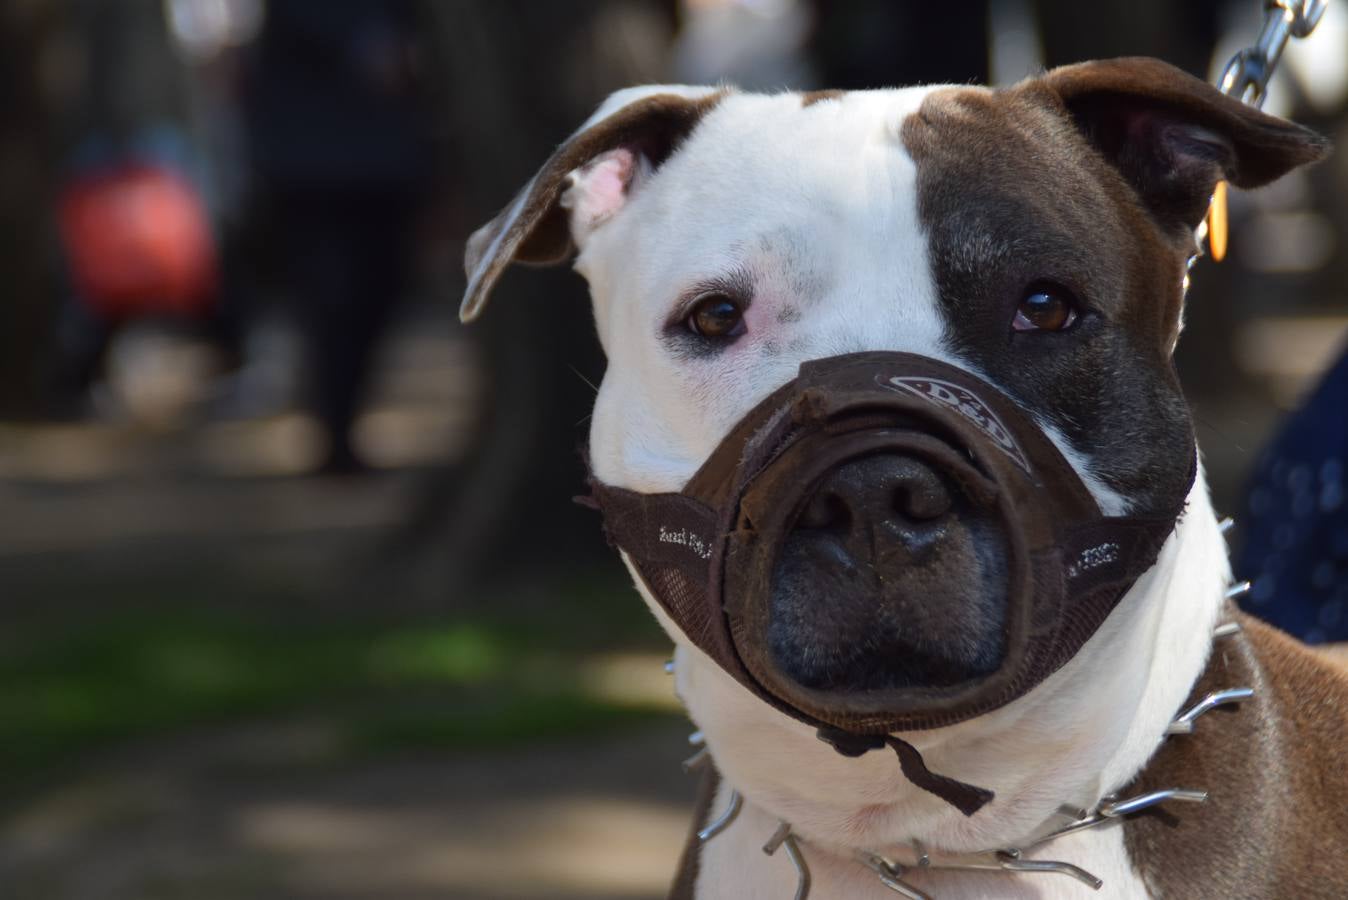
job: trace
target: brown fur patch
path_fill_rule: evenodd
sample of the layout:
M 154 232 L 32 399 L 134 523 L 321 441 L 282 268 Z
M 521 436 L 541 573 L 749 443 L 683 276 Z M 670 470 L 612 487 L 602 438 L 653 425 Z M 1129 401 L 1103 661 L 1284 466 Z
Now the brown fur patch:
M 1137 514 L 1168 508 L 1184 485 L 1184 460 L 1193 458 L 1192 425 L 1169 358 L 1178 330 L 1185 258 L 1193 251 L 1193 231 L 1219 178 L 1254 187 L 1325 153 L 1325 142 L 1307 129 L 1246 107 L 1199 80 L 1157 60 L 1123 59 L 1065 67 L 1007 89 L 955 88 L 932 91 L 901 125 L 902 138 L 917 167 L 918 206 L 939 295 L 954 348 L 1017 397 L 1060 428 L 1110 488 L 1132 501 Z M 1045 282 L 1078 298 L 1081 317 L 1070 333 L 1013 335 L 1009 324 L 1019 301 Z
M 1024 403 L 1060 428 L 1077 449 L 1090 455 L 1108 486 L 1136 503 L 1139 515 L 1168 508 L 1187 486 L 1185 461 L 1192 458 L 1192 427 L 1168 357 L 1178 326 L 1185 252 L 1161 232 L 1121 174 L 1094 149 L 1043 84 L 1033 80 L 1006 92 L 963 87 L 933 91 L 901 125 L 902 139 L 917 168 L 918 207 L 939 298 L 954 348 Z M 1013 335 L 1010 326 L 1018 302 L 1035 283 L 1061 284 L 1082 300 L 1083 319 L 1072 333 Z
M 840 99 L 846 92 L 838 89 L 828 89 L 805 92 L 801 94 L 801 98 L 802 108 L 807 108 L 817 103 L 827 101 Z
M 1157 899 L 1210 900 L 1343 897 L 1348 880 L 1348 684 L 1348 673 L 1283 633 L 1242 614 L 1243 633 L 1216 642 L 1212 659 L 1190 697 L 1191 703 L 1214 689 L 1249 686 L 1257 693 L 1237 710 L 1218 709 L 1197 720 L 1194 734 L 1170 737 L 1137 780 L 1122 792 L 1126 796 L 1167 788 L 1206 789 L 1209 799 L 1202 804 L 1172 803 L 1125 821 L 1125 842 L 1132 861 Z

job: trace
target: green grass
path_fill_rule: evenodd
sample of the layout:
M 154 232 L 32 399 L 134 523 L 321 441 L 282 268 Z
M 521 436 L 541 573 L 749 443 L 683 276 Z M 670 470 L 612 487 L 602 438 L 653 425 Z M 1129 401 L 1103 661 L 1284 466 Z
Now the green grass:
M 606 701 L 588 694 L 576 676 L 579 662 L 601 650 L 668 646 L 630 588 L 615 584 L 573 586 L 559 592 L 556 607 L 511 616 L 509 598 L 484 608 L 498 610 L 414 622 L 338 621 L 266 615 L 256 603 L 251 611 L 125 612 L 83 619 L 10 623 L 0 653 L 0 779 L 13 783 L 119 742 L 203 725 L 310 710 L 335 719 L 351 752 L 369 753 L 409 747 L 472 748 L 616 727 L 665 713 Z

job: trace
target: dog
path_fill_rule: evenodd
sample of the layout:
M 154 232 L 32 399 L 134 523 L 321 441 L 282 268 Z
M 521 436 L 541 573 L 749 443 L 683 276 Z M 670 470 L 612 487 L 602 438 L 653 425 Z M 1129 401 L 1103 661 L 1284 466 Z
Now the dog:
M 1250 108 L 1159 60 L 1129 58 L 1059 67 L 1005 89 L 953 86 L 758 95 L 721 87 L 649 86 L 618 91 L 563 145 L 508 207 L 469 239 L 463 320 L 475 319 L 508 264 L 568 261 L 587 281 L 608 366 L 595 401 L 587 453 L 595 482 L 634 498 L 683 496 L 715 457 L 742 467 L 755 439 L 718 451 L 750 414 L 821 359 L 871 366 L 898 359 L 970 376 L 964 387 L 933 377 L 888 379 L 925 388 L 896 422 L 942 399 L 940 434 L 977 424 L 968 441 L 1004 440 L 1019 415 L 1082 487 L 1093 514 L 1111 522 L 1160 516 L 1165 532 L 1088 632 L 1026 691 L 928 727 L 862 736 L 870 745 L 819 741 L 834 710 L 870 710 L 873 697 L 920 696 L 994 676 L 1020 601 L 1005 584 L 1016 530 L 975 514 L 951 468 L 900 454 L 870 456 L 829 469 L 786 516 L 762 597 L 736 628 L 728 656 L 692 632 L 605 510 L 609 528 L 653 614 L 675 642 L 675 685 L 715 764 L 694 827 L 715 833 L 689 841 L 673 895 L 700 898 L 1032 897 L 1271 898 L 1348 896 L 1347 678 L 1292 640 L 1236 613 L 1227 596 L 1232 580 L 1172 358 L 1182 324 L 1185 271 L 1216 183 L 1253 189 L 1326 155 L 1327 143 L 1309 130 Z M 658 538 L 705 561 L 724 534 L 661 527 Z M 1210 691 L 1250 687 L 1249 700 L 1171 724 Z M 723 560 L 713 618 L 740 605 L 741 572 Z M 1109 803 L 1139 798 L 1148 810 L 1125 816 Z M 1010 398 L 1000 407 L 978 401 L 978 391 Z M 889 741 L 894 755 L 861 751 Z

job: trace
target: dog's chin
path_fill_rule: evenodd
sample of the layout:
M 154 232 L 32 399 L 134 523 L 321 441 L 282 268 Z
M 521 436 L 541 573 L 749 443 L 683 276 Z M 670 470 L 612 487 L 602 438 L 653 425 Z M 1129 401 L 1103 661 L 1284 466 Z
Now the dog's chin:
M 766 638 L 771 659 L 785 678 L 810 691 L 850 695 L 912 687 L 949 687 L 992 675 L 1006 655 L 1007 591 L 1007 541 L 989 517 L 949 517 L 939 528 L 903 541 L 905 559 L 897 561 L 874 557 L 858 560 L 834 534 L 797 531 L 784 542 L 774 568 Z

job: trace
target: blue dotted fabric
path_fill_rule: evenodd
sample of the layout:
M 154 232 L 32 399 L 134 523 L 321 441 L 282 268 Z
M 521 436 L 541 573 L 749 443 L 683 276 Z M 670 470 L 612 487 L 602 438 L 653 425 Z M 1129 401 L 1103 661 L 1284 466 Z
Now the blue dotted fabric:
M 1300 410 L 1293 414 L 1259 460 L 1247 493 L 1241 524 L 1246 536 L 1242 550 L 1234 561 L 1236 577 L 1252 579 L 1253 587 L 1240 603 L 1247 611 L 1312 644 L 1348 640 L 1348 395 L 1348 352 L 1343 353 Z

